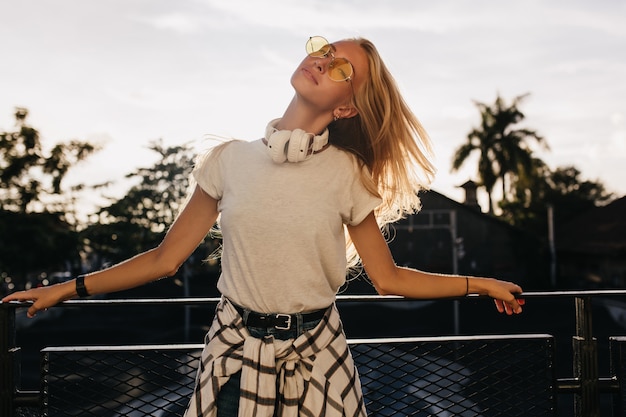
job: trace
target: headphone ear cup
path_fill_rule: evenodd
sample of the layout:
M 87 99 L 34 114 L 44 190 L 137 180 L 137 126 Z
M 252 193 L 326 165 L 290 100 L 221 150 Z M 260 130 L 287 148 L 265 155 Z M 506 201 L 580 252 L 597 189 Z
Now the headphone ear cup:
M 267 146 L 268 152 L 274 162 L 279 163 L 284 163 L 287 159 L 287 152 L 286 148 L 288 143 L 290 139 L 291 133 L 290 131 L 276 131 L 271 134 L 267 140 Z
M 313 135 L 308 133 L 300 129 L 296 129 L 292 131 L 288 146 L 287 153 L 287 160 L 290 162 L 300 162 L 306 160 Z

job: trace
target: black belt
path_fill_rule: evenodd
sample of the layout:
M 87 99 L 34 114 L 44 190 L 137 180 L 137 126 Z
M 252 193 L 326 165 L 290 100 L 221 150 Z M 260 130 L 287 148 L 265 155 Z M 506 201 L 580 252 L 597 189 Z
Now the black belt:
M 250 327 L 271 328 L 275 328 L 279 330 L 291 330 L 296 329 L 297 323 L 297 314 L 263 314 L 252 311 L 249 311 L 247 317 L 244 321 L 245 325 Z M 305 313 L 300 313 L 301 318 L 303 323 L 323 319 L 327 309 L 322 309 L 313 312 Z M 232 303 L 235 308 L 244 319 L 245 317 L 245 309 Z

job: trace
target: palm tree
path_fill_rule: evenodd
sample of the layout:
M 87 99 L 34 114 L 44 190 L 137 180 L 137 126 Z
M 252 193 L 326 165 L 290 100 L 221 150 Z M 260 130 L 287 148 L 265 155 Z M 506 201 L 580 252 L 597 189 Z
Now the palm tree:
M 524 94 L 515 98 L 508 107 L 499 94 L 493 106 L 478 102 L 474 102 L 480 111 L 481 119 L 481 127 L 472 129 L 467 137 L 468 141 L 457 149 L 453 159 L 452 168 L 453 173 L 461 167 L 470 155 L 478 151 L 479 155 L 478 168 L 478 174 L 481 185 L 485 187 L 489 198 L 489 213 L 494 214 L 493 190 L 499 179 L 501 183 L 504 200 L 513 188 L 515 180 L 521 176 L 526 177 L 533 175 L 533 160 L 532 151 L 526 142 L 531 138 L 547 148 L 543 138 L 534 131 L 527 129 L 514 129 L 513 126 L 522 121 L 525 116 L 518 108 L 519 103 L 529 94 Z

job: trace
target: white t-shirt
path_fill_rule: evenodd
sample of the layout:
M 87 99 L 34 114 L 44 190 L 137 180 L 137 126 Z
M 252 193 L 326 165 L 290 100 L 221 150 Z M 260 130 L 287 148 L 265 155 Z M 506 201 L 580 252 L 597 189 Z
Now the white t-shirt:
M 221 214 L 220 224 L 223 235 L 222 270 L 217 287 L 222 294 L 238 304 L 262 313 L 290 313 L 310 311 L 326 307 L 333 303 L 337 290 L 346 280 L 346 260 L 344 224 L 357 225 L 381 203 L 381 199 L 369 193 L 359 179 L 359 169 L 354 157 L 346 152 L 332 146 L 302 162 L 280 164 L 273 162 L 262 140 L 252 142 L 236 141 L 227 144 L 216 158 L 208 157 L 199 161 L 193 172 L 194 178 L 202 189 L 218 201 L 218 209 Z

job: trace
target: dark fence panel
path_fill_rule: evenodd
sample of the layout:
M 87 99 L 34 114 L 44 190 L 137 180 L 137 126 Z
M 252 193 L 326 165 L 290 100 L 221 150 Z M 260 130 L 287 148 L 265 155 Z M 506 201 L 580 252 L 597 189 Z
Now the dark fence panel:
M 367 407 L 372 417 L 381 416 L 554 416 L 555 412 L 554 344 L 551 335 L 508 336 L 369 339 L 349 341 L 361 377 Z M 43 408 L 45 416 L 129 416 L 133 417 L 182 415 L 193 388 L 198 359 L 202 345 L 175 345 L 167 346 L 82 347 L 48 348 L 43 350 Z
M 42 370 L 44 415 L 52 417 L 71 416 L 166 416 L 181 415 L 187 405 L 193 389 L 199 356 L 203 345 L 167 345 L 161 346 L 82 347 L 48 348 L 43 350 Z
M 554 345 L 552 335 L 507 336 L 490 336 L 414 338 L 351 341 L 351 348 L 360 373 L 368 409 L 372 416 L 495 416 L 554 416 L 556 412 L 556 395 L 554 365 Z

